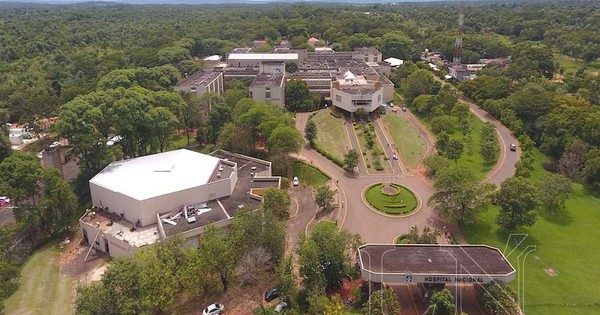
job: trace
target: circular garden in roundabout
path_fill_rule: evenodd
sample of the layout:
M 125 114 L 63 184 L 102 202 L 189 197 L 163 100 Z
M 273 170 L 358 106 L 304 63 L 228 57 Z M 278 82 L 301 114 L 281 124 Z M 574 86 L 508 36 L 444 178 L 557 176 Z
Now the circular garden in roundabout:
M 365 192 L 365 198 L 370 206 L 381 212 L 392 215 L 401 215 L 410 213 L 417 207 L 418 203 L 414 193 L 403 186 L 395 183 L 377 183 L 368 187 Z

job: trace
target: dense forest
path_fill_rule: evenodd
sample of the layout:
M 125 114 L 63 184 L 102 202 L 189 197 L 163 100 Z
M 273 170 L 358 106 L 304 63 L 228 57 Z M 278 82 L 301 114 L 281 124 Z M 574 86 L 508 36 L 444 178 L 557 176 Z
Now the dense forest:
M 69 213 L 54 216 L 33 204 L 20 221 L 36 224 L 48 235 L 58 235 L 67 229 L 86 200 L 87 180 L 116 158 L 138 156 L 169 149 L 169 140 L 176 130 L 196 130 L 196 141 L 211 148 L 217 146 L 250 155 L 266 155 L 278 165 L 288 161 L 287 154 L 298 151 L 303 141 L 290 114 L 281 108 L 247 99 L 248 91 L 242 82 L 232 81 L 223 96 L 208 94 L 200 98 L 172 91 L 181 78 L 203 68 L 202 57 L 217 54 L 225 57 L 234 47 L 249 47 L 257 38 L 266 40 L 261 50 L 268 51 L 283 40 L 289 40 L 296 48 L 314 49 L 306 44 L 309 37 L 316 37 L 337 51 L 348 51 L 358 47 L 375 46 L 385 57 L 396 57 L 408 61 L 389 76 L 410 107 L 420 115 L 432 118 L 432 127 L 439 126 L 438 139 L 450 116 L 468 112 L 468 106 L 455 106 L 461 92 L 500 120 L 518 136 L 523 155 L 517 170 L 519 176 L 528 175 L 536 147 L 551 158 L 545 168 L 593 186 L 600 182 L 600 75 L 600 2 L 566 1 L 562 2 L 521 4 L 471 4 L 465 8 L 463 63 L 475 63 L 482 59 L 506 58 L 507 64 L 486 66 L 474 80 L 442 86 L 433 77 L 427 64 L 419 61 L 423 50 L 437 51 L 450 60 L 453 55 L 459 9 L 455 4 L 349 5 L 195 6 L 137 6 L 110 4 L 3 6 L 0 13 L 0 123 L 27 123 L 37 131 L 51 131 L 71 140 L 82 173 L 75 184 L 75 192 L 53 172 L 45 172 L 33 156 L 11 152 L 4 134 L 0 134 L 0 193 L 8 191 L 15 204 L 25 205 L 39 195 L 43 209 L 62 209 L 67 202 Z M 0 301 L 16 290 L 19 270 L 9 246 L 10 234 L 0 231 L 0 273 L 6 286 L 0 288 Z M 89 287 L 88 297 L 101 296 L 108 297 L 115 283 L 107 282 L 104 287 Z M 331 238 L 333 231 L 326 231 L 303 249 L 308 258 L 322 240 Z M 169 306 L 173 301 L 145 300 L 143 308 L 130 309 L 131 313 L 159 309 L 156 302 Z M 205 290 L 206 283 L 182 283 L 173 289 Z M 52 130 L 44 130 L 41 118 L 61 116 Z M 218 285 L 222 265 L 214 264 L 209 280 Z M 119 147 L 105 145 L 105 140 L 117 135 L 125 136 Z M 114 313 L 119 313 L 142 295 L 121 301 Z M 351 235 L 339 235 L 339 252 L 343 254 Z M 220 245 L 233 248 L 243 243 L 241 238 L 226 244 L 221 241 L 222 235 L 215 232 Z M 147 257 L 141 255 L 131 262 L 130 271 L 145 263 Z M 315 280 L 319 288 L 333 284 L 337 278 Z M 495 160 L 496 139 L 490 139 L 490 162 Z M 251 217 L 241 218 L 237 224 L 250 227 Z M 80 299 L 78 306 L 95 305 L 95 301 Z M 140 287 L 154 287 L 153 281 L 141 281 Z M 248 253 L 241 251 L 233 254 L 238 260 Z M 281 226 L 273 218 L 273 229 L 279 232 Z M 450 151 L 446 149 L 445 156 L 456 161 Z M 260 153 L 254 144 L 264 141 Z M 272 253 L 275 263 L 283 255 Z M 288 272 L 284 269 L 279 276 L 285 280 Z M 340 273 L 350 267 L 340 263 Z M 225 289 L 227 278 L 220 277 Z
M 171 6 L 162 7 L 114 5 L 110 6 L 87 7 L 53 6 L 37 8 L 5 8 L 0 13 L 0 108 L 8 110 L 10 121 L 33 122 L 36 115 L 45 116 L 57 115 L 61 105 L 80 95 L 96 90 L 99 79 L 116 69 L 157 66 L 174 63 L 183 72 L 191 72 L 199 66 L 193 57 L 216 54 L 225 55 L 232 47 L 249 46 L 254 39 L 266 39 L 269 45 L 277 44 L 283 37 L 289 39 L 296 46 L 305 47 L 308 36 L 320 37 L 337 50 L 348 50 L 356 47 L 373 45 L 380 48 L 385 57 L 393 56 L 405 59 L 416 59 L 422 49 L 439 50 L 446 56 L 452 55 L 459 7 L 443 5 L 303 6 L 244 7 L 214 6 L 199 7 Z M 466 9 L 463 61 L 469 63 L 481 58 L 507 57 L 521 46 L 535 46 L 540 54 L 563 53 L 574 58 L 595 61 L 600 53 L 600 36 L 597 31 L 600 24 L 600 15 L 598 2 L 517 5 L 504 4 L 471 6 Z M 580 80 L 569 85 L 570 91 L 588 83 Z M 546 60 L 553 69 L 555 62 Z

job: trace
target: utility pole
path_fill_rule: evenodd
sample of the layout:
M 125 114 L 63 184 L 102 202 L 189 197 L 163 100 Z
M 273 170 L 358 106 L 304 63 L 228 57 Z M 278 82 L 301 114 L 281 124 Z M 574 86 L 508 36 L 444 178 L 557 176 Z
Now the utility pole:
M 455 48 L 453 60 L 452 64 L 456 66 L 461 65 L 462 49 L 463 30 L 464 18 L 464 8 L 462 5 L 459 10 L 458 30 L 455 43 Z

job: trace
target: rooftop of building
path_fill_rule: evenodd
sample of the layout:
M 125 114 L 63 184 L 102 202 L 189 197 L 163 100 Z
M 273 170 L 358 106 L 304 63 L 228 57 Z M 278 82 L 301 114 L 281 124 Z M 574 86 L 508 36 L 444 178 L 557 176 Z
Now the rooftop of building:
M 120 240 L 125 241 L 135 247 L 140 247 L 146 245 L 152 244 L 159 239 L 159 234 L 157 225 L 153 224 L 145 227 L 141 227 L 124 219 L 118 214 L 106 211 L 102 208 L 94 207 L 81 218 L 81 221 L 101 230 L 105 233 L 111 235 Z M 94 237 L 92 234 L 87 237 Z
M 231 52 L 231 54 L 248 53 L 252 50 L 252 48 L 246 47 L 242 47 L 238 48 L 234 48 Z
M 367 244 L 359 248 L 361 267 L 372 272 L 388 274 L 399 273 L 450 275 L 458 274 L 487 275 L 506 275 L 512 273 L 514 269 L 501 252 L 496 248 L 483 245 L 401 245 L 390 244 Z
M 283 86 L 284 80 L 284 75 L 282 74 L 270 74 L 262 73 L 256 76 L 256 77 L 251 84 L 250 87 L 279 87 Z
M 372 47 L 358 47 L 354 49 L 354 51 L 359 52 L 367 53 L 371 53 L 380 54 L 380 53 L 376 48 Z
M 220 163 L 220 158 L 184 149 L 178 150 L 155 154 L 111 163 L 89 181 L 91 183 L 128 196 L 138 200 L 144 200 L 169 193 L 203 185 L 209 182 Z
M 221 72 L 213 71 L 198 71 L 193 74 L 178 84 L 179 87 L 186 86 L 192 87 L 195 86 L 205 86 L 209 84 L 221 75 Z
M 230 218 L 229 214 L 225 210 L 215 199 L 211 201 L 178 207 L 169 212 L 160 215 L 162 226 L 166 237 L 170 237 L 180 233 L 205 226 L 209 224 L 221 221 Z M 184 209 L 188 211 L 188 220 L 183 213 Z
M 299 58 L 297 53 L 236 53 L 232 52 L 228 57 L 228 60 L 255 60 L 259 61 L 278 60 L 295 61 Z

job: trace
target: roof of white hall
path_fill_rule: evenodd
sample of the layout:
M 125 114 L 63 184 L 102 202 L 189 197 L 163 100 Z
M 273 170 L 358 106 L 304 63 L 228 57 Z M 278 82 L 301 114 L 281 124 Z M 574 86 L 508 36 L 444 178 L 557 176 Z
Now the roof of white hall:
M 392 67 L 396 67 L 401 65 L 405 62 L 402 60 L 397 58 L 391 57 L 384 60 L 384 61 L 389 63 Z
M 209 182 L 213 173 L 219 164 L 220 159 L 207 155 L 184 149 L 150 155 L 127 160 L 117 161 L 110 164 L 90 180 L 90 184 L 94 184 L 128 196 L 137 200 L 144 200 L 182 190 L 203 185 Z
M 228 60 L 261 60 L 265 61 L 274 60 L 298 60 L 298 53 L 232 53 L 228 55 Z

